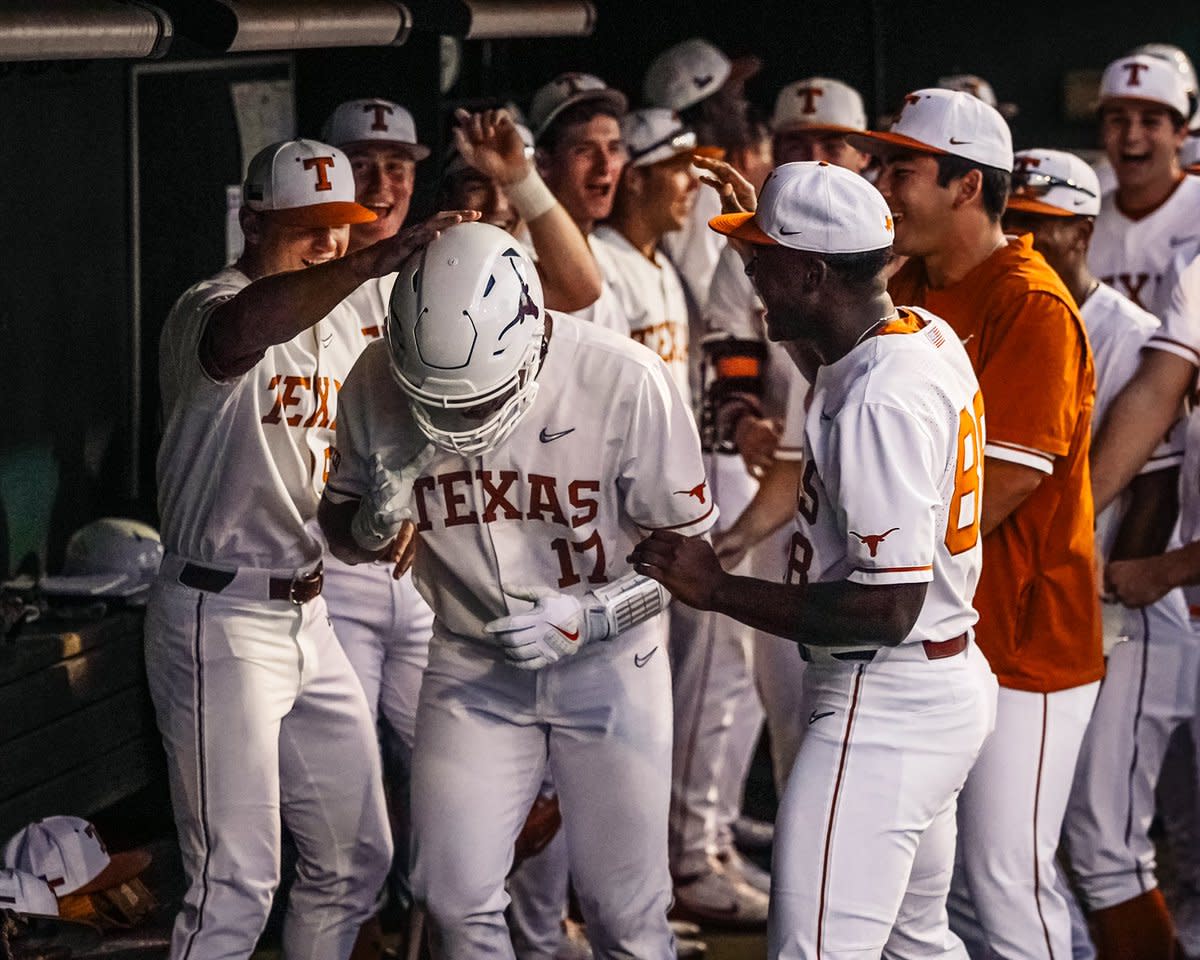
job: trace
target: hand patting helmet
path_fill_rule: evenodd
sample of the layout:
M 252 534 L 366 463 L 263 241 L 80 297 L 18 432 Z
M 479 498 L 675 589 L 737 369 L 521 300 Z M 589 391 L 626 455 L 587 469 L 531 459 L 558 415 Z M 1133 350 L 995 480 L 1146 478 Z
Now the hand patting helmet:
M 534 402 L 545 330 L 543 295 L 535 267 L 512 235 L 486 224 L 469 221 L 449 228 L 401 266 L 391 297 L 387 331 L 392 373 L 409 400 L 412 414 L 421 431 L 438 447 L 465 456 L 476 456 L 492 450 L 512 432 Z

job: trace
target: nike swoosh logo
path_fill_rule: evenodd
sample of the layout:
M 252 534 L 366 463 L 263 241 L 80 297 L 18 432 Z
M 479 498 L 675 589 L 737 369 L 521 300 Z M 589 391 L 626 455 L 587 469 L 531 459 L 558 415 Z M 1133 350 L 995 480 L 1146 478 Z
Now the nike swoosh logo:
M 948 142 L 952 145 L 968 145 L 972 144 L 972 141 L 963 140 L 959 140 L 953 137 L 950 137 Z
M 644 655 L 635 654 L 634 660 L 636 668 L 643 668 L 657 650 L 657 646 Z
M 1186 244 L 1195 240 L 1196 238 L 1192 237 L 1188 237 L 1173 237 L 1169 239 L 1169 246 L 1172 248 Z
M 814 710 L 810 715 L 808 722 L 810 725 L 821 719 L 833 715 L 835 711 L 831 710 L 819 713 Z
M 799 235 L 803 233 L 803 231 L 796 230 L 794 231 L 785 229 L 781 227 L 778 232 L 782 235 L 787 236 Z
M 564 430 L 551 433 L 544 427 L 540 430 L 539 438 L 542 443 L 550 443 L 573 432 L 576 428 L 569 428 Z
M 322 346 L 327 347 L 330 345 L 333 339 L 333 334 L 330 334 L 326 337 L 322 337 L 321 342 Z
M 573 633 L 567 631 L 556 625 L 550 624 L 553 628 L 569 641 L 573 643 L 578 642 L 580 634 L 579 630 L 577 630 Z

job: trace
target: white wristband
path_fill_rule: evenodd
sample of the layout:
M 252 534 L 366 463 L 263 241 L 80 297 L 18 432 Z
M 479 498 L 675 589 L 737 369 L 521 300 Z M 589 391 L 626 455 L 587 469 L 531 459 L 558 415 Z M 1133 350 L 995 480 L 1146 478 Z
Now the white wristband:
M 589 638 L 593 640 L 611 640 L 628 629 L 654 617 L 665 609 L 670 595 L 663 586 L 649 577 L 631 572 L 614 581 L 599 587 L 583 600 L 588 622 Z
M 559 202 L 542 179 L 532 164 L 528 173 L 522 180 L 502 187 L 510 203 L 525 222 L 531 222 L 548 212 Z

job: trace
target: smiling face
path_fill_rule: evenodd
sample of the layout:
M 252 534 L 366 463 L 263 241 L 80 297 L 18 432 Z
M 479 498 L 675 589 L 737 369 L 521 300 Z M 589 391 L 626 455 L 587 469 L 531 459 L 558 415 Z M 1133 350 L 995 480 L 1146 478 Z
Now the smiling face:
M 607 113 L 598 113 L 585 122 L 571 124 L 562 133 L 552 151 L 539 153 L 539 169 L 548 186 L 576 222 L 589 228 L 596 221 L 606 219 L 611 213 L 614 196 L 626 156 L 617 119 Z
M 937 184 L 938 166 L 934 156 L 918 153 L 898 153 L 885 159 L 877 185 L 892 213 L 895 230 L 894 252 L 899 255 L 922 257 L 937 253 L 945 241 L 954 211 L 954 180 L 944 187 Z
M 627 169 L 624 175 L 627 187 L 635 191 L 637 205 L 654 233 L 660 236 L 665 233 L 680 230 L 687 224 L 694 205 L 700 181 L 693 171 L 691 152 L 687 152 L 647 166 Z
M 497 182 L 471 167 L 449 175 L 444 191 L 445 208 L 455 210 L 476 210 L 480 212 L 482 222 L 490 224 L 515 235 L 522 225 L 522 220 Z
M 408 151 L 395 145 L 379 142 L 365 142 L 347 145 L 344 150 L 350 160 L 356 186 L 356 201 L 377 215 L 377 219 L 370 223 L 355 225 L 352 233 L 354 250 L 396 234 L 403 224 L 409 209 L 415 178 L 415 163 Z
M 341 257 L 347 252 L 351 228 L 347 225 L 338 226 L 304 227 L 280 223 L 270 212 L 256 212 L 242 207 L 241 221 L 248 251 L 253 250 L 256 277 L 298 270 Z
M 1102 107 L 1100 129 L 1102 144 L 1121 188 L 1139 190 L 1169 187 L 1180 175 L 1178 152 L 1187 136 L 1185 125 L 1177 125 L 1174 113 L 1163 105 L 1137 100 L 1116 99 L 1108 102 Z

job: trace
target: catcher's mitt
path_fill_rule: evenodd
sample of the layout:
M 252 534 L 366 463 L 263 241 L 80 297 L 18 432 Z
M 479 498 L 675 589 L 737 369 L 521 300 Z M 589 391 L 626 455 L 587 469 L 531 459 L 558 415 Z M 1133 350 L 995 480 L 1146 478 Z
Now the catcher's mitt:
M 561 826 L 561 816 L 557 794 L 543 794 L 536 798 L 516 839 L 513 864 L 514 868 L 523 861 L 540 853 L 552 840 Z

